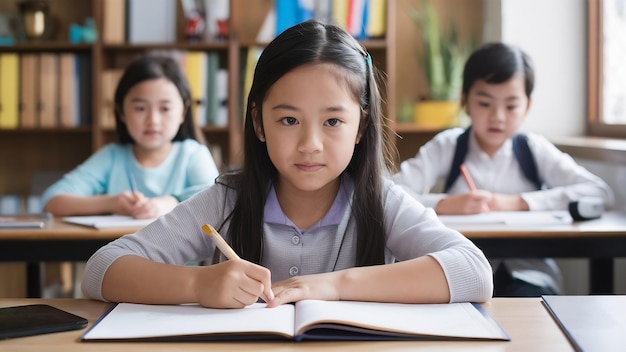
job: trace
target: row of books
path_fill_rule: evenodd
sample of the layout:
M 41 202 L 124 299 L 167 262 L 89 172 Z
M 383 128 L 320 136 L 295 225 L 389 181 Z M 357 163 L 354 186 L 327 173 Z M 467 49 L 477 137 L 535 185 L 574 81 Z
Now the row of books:
M 259 42 L 267 42 L 290 26 L 312 18 L 334 23 L 344 28 L 357 39 L 381 38 L 386 35 L 387 0 L 274 0 L 274 7 L 267 16 L 258 38 Z M 104 2 L 103 17 L 103 42 L 108 44 L 133 43 L 171 43 L 177 41 L 177 15 L 177 5 L 175 0 L 109 0 Z M 230 7 L 229 0 L 180 0 L 184 16 L 188 23 L 184 26 L 186 32 L 200 33 L 197 39 L 205 41 L 213 41 L 227 38 Z
M 173 56 L 178 59 L 189 83 L 193 101 L 191 106 L 196 125 L 201 126 L 210 126 L 225 127 L 228 123 L 228 109 L 227 105 L 228 93 L 228 70 L 220 67 L 220 59 L 219 52 L 189 51 L 166 51 L 162 52 L 154 51 L 150 53 Z M 101 113 L 100 126 L 105 129 L 115 129 L 114 106 L 114 93 L 124 69 L 114 68 L 104 70 L 101 75 L 102 87 L 101 91 L 103 100 Z
M 387 0 L 274 0 L 275 8 L 275 35 L 296 24 L 309 19 L 314 18 L 324 22 L 331 22 L 347 30 L 351 35 L 360 40 L 385 37 L 386 33 Z M 270 28 L 273 14 L 271 12 L 263 27 Z M 262 29 L 259 35 L 258 41 L 266 41 L 272 38 L 267 38 Z
M 220 67 L 220 57 L 218 52 L 210 52 L 190 51 L 185 54 L 182 59 L 182 64 L 186 74 L 190 87 L 193 101 L 192 108 L 195 121 L 198 126 L 204 126 L 209 125 L 221 127 L 225 127 L 228 123 L 228 108 L 227 104 L 228 96 L 228 70 Z
M 92 90 L 91 75 L 91 57 L 87 54 L 65 53 L 26 53 L 22 54 L 12 53 L 1 53 L 0 58 L 0 129 L 73 127 L 90 124 L 91 116 L 91 94 Z
M 103 42 L 108 44 L 133 43 L 171 43 L 177 41 L 177 0 L 108 0 L 103 2 Z M 201 37 L 204 41 L 212 41 L 224 37 L 223 24 L 228 22 L 230 6 L 229 0 L 181 0 L 184 16 L 189 20 L 196 20 L 190 16 L 197 16 L 203 25 Z
M 245 121 L 245 114 L 246 112 L 248 95 L 250 91 L 252 85 L 255 68 L 259 58 L 263 51 L 263 48 L 258 46 L 250 46 L 244 54 L 241 70 L 241 77 L 243 78 L 242 93 L 241 97 L 242 115 L 242 120 L 240 121 Z

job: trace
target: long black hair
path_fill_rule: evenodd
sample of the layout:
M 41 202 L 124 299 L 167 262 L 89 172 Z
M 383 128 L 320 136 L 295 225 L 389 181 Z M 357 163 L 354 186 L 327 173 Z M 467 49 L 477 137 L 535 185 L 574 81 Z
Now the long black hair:
M 224 176 L 218 181 L 237 189 L 238 195 L 230 220 L 229 237 L 235 251 L 247 260 L 260 263 L 263 252 L 263 211 L 270 184 L 277 178 L 277 171 L 270 160 L 266 144 L 258 139 L 252 119 L 262 127 L 262 106 L 270 87 L 285 74 L 302 65 L 321 63 L 328 63 L 334 65 L 361 106 L 360 141 L 356 146 L 350 162 L 345 172 L 353 177 L 355 186 L 353 198 L 351 202 L 353 217 L 356 221 L 357 237 L 356 266 L 383 264 L 385 246 L 382 197 L 382 180 L 390 154 L 385 138 L 383 119 L 381 109 L 381 98 L 370 56 L 353 37 L 339 27 L 312 20 L 291 27 L 275 38 L 263 51 L 258 61 L 248 99 L 244 132 L 244 159 L 242 171 Z M 257 114 L 252 114 L 253 108 Z
M 144 81 L 162 78 L 166 78 L 176 86 L 185 106 L 185 114 L 183 122 L 172 141 L 181 141 L 189 138 L 198 140 L 191 107 L 192 100 L 190 88 L 183 71 L 178 62 L 173 58 L 168 56 L 152 54 L 140 56 L 131 62 L 126 68 L 117 86 L 114 97 L 116 130 L 119 143 L 126 144 L 133 144 L 134 142 L 128 131 L 126 124 L 122 121 L 121 117 L 124 99 L 131 88 Z

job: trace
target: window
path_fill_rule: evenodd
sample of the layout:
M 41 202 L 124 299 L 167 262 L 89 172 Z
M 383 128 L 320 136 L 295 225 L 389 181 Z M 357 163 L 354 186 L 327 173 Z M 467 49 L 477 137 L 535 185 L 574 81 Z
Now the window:
M 588 49 L 588 84 L 589 134 L 594 136 L 617 137 L 623 138 L 626 134 L 626 39 L 626 0 L 588 0 L 588 24 L 589 28 Z

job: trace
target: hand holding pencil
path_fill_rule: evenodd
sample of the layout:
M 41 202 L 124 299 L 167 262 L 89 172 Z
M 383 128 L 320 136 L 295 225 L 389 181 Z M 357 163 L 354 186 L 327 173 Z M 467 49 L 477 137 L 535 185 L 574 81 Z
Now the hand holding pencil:
M 480 212 L 497 211 L 525 211 L 529 210 L 529 207 L 525 200 L 518 194 L 500 194 L 484 191 L 485 190 L 478 191 L 476 186 L 465 164 L 460 164 L 460 172 L 468 186 L 473 197 L 472 200 L 480 203 Z
M 207 235 L 220 251 L 224 256 L 230 260 L 242 260 L 237 254 L 227 243 L 217 231 L 209 224 L 202 225 L 203 232 Z M 274 299 L 274 295 L 271 288 L 271 283 L 264 284 L 265 288 L 265 293 L 261 292 L 260 296 L 265 302 L 269 302 Z
M 476 214 L 490 211 L 489 202 L 493 198 L 493 194 L 490 192 L 482 190 L 478 190 L 470 173 L 465 164 L 461 164 L 459 169 L 460 173 L 468 187 L 469 192 L 449 195 L 439 201 L 434 210 L 439 214 L 453 215 L 464 214 Z

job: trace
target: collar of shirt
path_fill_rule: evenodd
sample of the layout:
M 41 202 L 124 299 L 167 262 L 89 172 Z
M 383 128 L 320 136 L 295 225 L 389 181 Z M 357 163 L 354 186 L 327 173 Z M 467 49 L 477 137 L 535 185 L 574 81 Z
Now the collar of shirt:
M 535 186 L 525 178 L 515 157 L 513 151 L 511 138 L 508 138 L 492 157 L 491 157 L 480 148 L 473 132 L 470 137 L 468 153 L 465 162 L 475 184 L 478 189 L 484 190 L 496 193 L 511 194 L 518 194 L 535 190 Z M 460 176 L 448 193 L 451 194 L 458 194 L 467 192 L 467 187 Z
M 339 225 L 345 212 L 346 208 L 349 204 L 349 198 L 353 191 L 354 186 L 352 178 L 347 175 L 342 176 L 340 187 L 330 209 L 320 221 L 311 227 L 304 230 L 312 231 L 325 226 Z M 285 215 L 282 210 L 278 201 L 274 186 L 271 185 L 264 208 L 264 222 L 269 223 L 287 225 L 297 229 L 297 226 L 289 219 Z
M 513 154 L 512 145 L 512 138 L 507 138 L 501 147 L 497 150 L 495 154 L 491 157 L 485 152 L 483 151 L 478 142 L 474 133 L 472 132 L 470 135 L 470 139 L 469 143 L 468 154 L 474 154 L 479 155 L 483 158 L 491 159 L 499 157 L 508 157 Z

